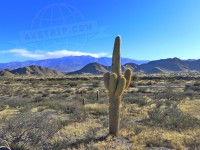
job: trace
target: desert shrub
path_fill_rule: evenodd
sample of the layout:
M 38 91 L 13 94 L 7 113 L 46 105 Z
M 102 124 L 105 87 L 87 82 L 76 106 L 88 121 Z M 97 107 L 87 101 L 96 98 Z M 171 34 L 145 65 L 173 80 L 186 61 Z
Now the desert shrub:
M 9 81 L 5 81 L 4 84 L 11 84 L 11 82 Z
M 104 104 L 101 104 L 96 103 L 92 104 L 87 104 L 84 106 L 85 110 L 85 111 L 89 113 L 97 116 L 106 115 L 108 114 L 108 105 Z
M 185 91 L 189 89 L 190 89 L 191 85 L 187 84 L 186 83 L 184 90 Z
M 149 81 L 145 84 L 148 85 L 153 85 L 154 84 L 153 81 Z
M 5 86 L 1 88 L 1 93 L 4 95 L 10 95 L 11 93 L 11 88 L 6 86 Z
M 25 98 L 18 96 L 11 96 L 13 97 L 9 97 L 5 102 L 5 105 L 7 105 L 12 108 L 17 108 L 26 106 L 31 100 L 31 99 L 25 97 Z
M 138 81 L 139 80 L 139 76 L 135 74 L 133 74 L 132 79 L 132 81 Z
M 196 137 L 188 138 L 184 138 L 185 147 L 186 146 L 190 148 L 188 149 L 195 150 L 199 150 L 200 148 L 200 137 L 198 136 L 194 136 Z
M 148 100 L 147 102 L 146 98 L 143 98 L 145 97 L 138 95 L 140 94 L 136 94 L 128 96 L 127 95 L 124 99 L 124 102 L 132 104 L 136 104 L 141 107 L 142 107 L 148 104 Z
M 133 93 L 135 94 L 129 93 L 125 93 L 123 97 L 123 101 L 125 101 L 127 103 L 134 103 L 135 99 L 139 99 L 143 98 L 143 94 L 139 93 Z
M 198 81 L 197 81 L 193 83 L 193 86 L 200 86 L 200 82 Z
M 140 87 L 138 90 L 139 93 L 150 93 L 150 89 L 145 87 Z
M 95 88 L 100 87 L 100 82 L 98 81 L 94 81 L 96 82 L 93 82 L 92 86 Z
M 60 105 L 60 109 L 65 113 L 70 114 L 74 114 L 76 110 L 77 108 L 78 110 L 77 105 L 77 104 L 72 103 L 70 104 L 64 105 Z
M 67 84 L 71 87 L 76 87 L 78 84 L 78 82 L 74 81 L 72 81 Z
M 66 89 L 62 92 L 64 93 L 68 93 L 68 94 L 72 92 L 73 90 L 69 88 Z
M 51 149 L 52 143 L 51 144 L 51 139 L 56 132 L 61 128 L 60 123 L 56 120 L 54 120 L 50 119 L 51 114 L 48 112 L 44 112 L 46 113 L 37 113 L 31 114 L 33 113 L 27 113 L 21 114 L 18 116 L 9 119 L 0 130 L 0 138 L 4 139 L 8 139 L 11 147 L 11 149 L 19 149 L 23 150 L 28 149 L 33 149 L 37 150 L 42 149 Z
M 33 97 L 32 102 L 36 102 L 37 103 L 43 101 L 45 99 L 41 96 L 38 96 L 34 98 Z
M 59 91 L 52 91 L 51 94 L 59 94 Z
M 137 82 L 137 85 L 140 86 L 144 86 L 146 84 L 143 82 Z
M 157 150 L 164 149 L 176 149 L 181 150 L 186 148 L 183 145 L 182 141 L 176 138 L 177 139 L 170 139 L 163 136 L 162 130 L 161 130 L 157 128 L 144 129 L 139 127 L 139 133 L 134 135 L 130 138 L 130 142 L 131 141 L 138 144 L 144 145 L 147 146 L 140 149 L 159 149 Z
M 55 140 L 52 145 L 52 149 L 55 150 L 59 150 L 66 149 L 66 148 L 69 144 L 68 145 L 68 140 L 66 139 L 62 139 L 64 140 Z
M 77 105 L 76 103 L 76 108 L 73 114 L 74 114 L 74 116 L 75 120 L 79 122 L 82 121 L 83 121 L 87 118 L 86 113 L 84 109 L 83 105 L 79 104 Z
M 85 98 L 86 99 L 88 103 L 95 103 L 97 100 L 97 95 L 96 91 L 91 91 L 86 94 L 84 94 L 83 98 Z M 101 93 L 100 92 L 100 94 L 101 94 Z
M 194 91 L 195 91 L 199 92 L 200 90 L 200 86 L 193 86 L 190 88 Z
M 60 94 L 62 97 L 70 97 L 72 95 L 69 93 L 64 93 Z
M 40 93 L 42 98 L 43 97 L 48 97 L 50 93 L 49 93 L 46 91 L 42 91 Z
M 156 125 L 160 126 L 164 128 L 176 130 L 180 131 L 184 129 L 187 129 L 196 127 L 200 125 L 200 121 L 197 119 L 183 113 L 182 111 L 175 107 L 165 107 L 161 108 L 157 108 L 148 112 L 149 119 L 146 119 L 151 122 L 152 125 Z
M 137 87 L 137 82 L 133 81 L 130 83 L 130 87 Z
M 199 92 L 194 91 L 190 89 L 186 89 L 188 90 L 185 90 L 183 94 L 187 97 L 193 98 L 194 97 L 199 94 L 197 93 Z
M 173 102 L 177 102 L 177 103 L 186 98 L 186 94 L 185 96 L 184 94 L 180 92 L 181 93 L 177 93 L 166 91 L 168 92 L 159 93 L 152 95 L 152 99 L 156 100 L 160 101 L 158 100 L 163 100 L 164 99 L 169 102 L 169 101 Z
M 0 111 L 4 110 L 6 107 L 6 105 L 1 103 L 0 104 Z
M 186 84 L 184 90 L 184 91 L 191 90 L 198 92 L 200 91 L 200 83 L 198 82 L 196 82 L 192 85 L 190 85 Z
M 40 107 L 36 109 L 38 110 L 36 111 L 41 112 L 43 111 L 47 108 L 44 107 Z
M 37 105 L 40 106 L 47 106 L 47 108 L 49 108 L 58 111 L 56 112 L 61 112 L 66 114 L 70 114 L 74 115 L 74 119 L 80 121 L 85 120 L 86 117 L 84 107 L 80 102 L 76 101 L 67 102 L 51 100 L 47 100 L 49 101 L 42 102 Z
M 155 133 L 151 136 L 147 138 L 143 139 L 145 140 L 146 147 L 162 147 L 163 146 L 164 140 L 161 134 L 157 132 L 158 133 Z
M 143 127 L 139 126 L 136 126 L 133 128 L 134 132 L 135 136 L 136 135 L 140 134 L 143 130 Z

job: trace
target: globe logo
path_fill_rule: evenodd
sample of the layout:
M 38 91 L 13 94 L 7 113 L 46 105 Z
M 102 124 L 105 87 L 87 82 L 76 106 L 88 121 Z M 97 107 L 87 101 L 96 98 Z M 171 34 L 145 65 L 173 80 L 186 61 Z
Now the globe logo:
M 97 25 L 95 21 L 88 21 L 86 20 L 81 12 L 72 6 L 64 4 L 58 3 L 56 4 L 52 4 L 45 7 L 38 12 L 34 18 L 31 24 L 31 29 L 27 31 L 23 31 L 20 35 L 21 43 L 25 45 L 26 47 L 39 50 L 56 50 L 60 49 L 79 50 L 83 49 L 88 37 L 92 34 L 96 33 L 98 29 L 97 30 Z

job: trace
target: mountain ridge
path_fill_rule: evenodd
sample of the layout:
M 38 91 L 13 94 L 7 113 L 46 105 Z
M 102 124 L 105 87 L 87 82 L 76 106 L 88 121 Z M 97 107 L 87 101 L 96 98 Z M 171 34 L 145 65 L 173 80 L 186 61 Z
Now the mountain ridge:
M 122 66 L 122 70 L 123 72 L 124 68 L 130 68 L 135 72 L 140 73 L 151 74 L 164 73 L 183 72 L 196 71 L 200 72 L 200 60 L 191 61 L 183 60 L 180 59 L 175 57 L 176 58 L 172 58 L 157 60 L 151 61 L 145 64 L 137 65 L 139 64 L 131 63 L 127 63 Z M 67 73 L 70 74 L 82 74 L 86 73 L 95 74 L 102 74 L 106 72 L 111 70 L 111 66 L 106 66 L 96 63 L 91 63 L 89 64 L 88 64 L 79 70 L 72 72 Z M 98 68 L 104 68 L 102 69 L 96 69 Z M 99 67 L 94 67 L 97 66 Z
M 111 64 L 112 60 L 112 58 L 108 57 L 103 57 L 97 58 L 90 56 L 69 56 L 67 57 L 58 58 L 39 60 L 33 60 L 21 62 L 14 62 L 4 63 L 0 63 L 0 66 L 1 70 L 6 69 L 14 69 L 22 67 L 34 65 L 48 68 L 61 72 L 70 72 L 75 71 L 80 69 L 86 65 L 90 63 L 96 62 L 106 66 L 108 66 Z M 131 62 L 139 64 L 149 62 L 145 60 L 137 61 L 139 60 L 134 60 L 127 58 L 122 58 L 121 61 L 122 64 L 125 64 Z
M 14 67 L 21 66 L 17 68 L 22 68 L 28 66 L 33 66 L 29 64 L 36 63 L 33 65 L 42 67 L 47 66 L 46 68 L 52 69 L 54 70 L 68 74 L 81 74 L 85 73 L 96 74 L 102 74 L 106 72 L 111 70 L 111 66 L 110 65 L 112 60 L 111 59 L 106 57 L 96 58 L 89 56 L 75 56 L 71 57 L 65 57 L 57 59 L 53 59 L 34 61 L 17 62 L 6 63 L 5 65 L 0 64 L 0 68 L 4 68 L 0 75 L 2 75 L 6 74 L 10 76 L 12 72 L 8 71 L 16 68 Z M 131 68 L 135 72 L 139 72 L 148 74 L 157 73 L 183 72 L 196 71 L 200 72 L 200 59 L 198 60 L 191 60 L 193 59 L 186 60 L 182 60 L 176 57 L 172 58 L 171 58 L 156 60 L 151 61 L 141 64 L 136 64 L 135 61 L 130 59 L 124 58 L 121 59 L 122 65 L 122 71 L 127 67 Z M 36 64 L 41 64 L 39 65 L 34 65 Z M 28 70 L 27 67 L 26 70 Z
M 50 76 L 61 75 L 61 73 L 59 73 L 56 71 L 48 68 L 44 68 L 40 66 L 37 66 L 34 65 L 30 66 L 26 66 L 21 68 L 13 69 L 14 70 L 5 69 L 0 71 L 0 76 L 8 76 L 6 77 L 18 75 L 19 77 L 19 75 L 22 76 Z

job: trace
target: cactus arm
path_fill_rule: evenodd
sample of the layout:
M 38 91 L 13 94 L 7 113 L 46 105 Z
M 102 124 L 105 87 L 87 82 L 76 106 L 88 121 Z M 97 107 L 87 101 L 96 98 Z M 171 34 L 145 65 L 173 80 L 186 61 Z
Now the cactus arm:
M 117 76 L 119 76 L 121 72 L 121 68 L 120 55 L 120 51 L 121 43 L 120 36 L 117 36 L 115 39 L 114 47 L 113 51 L 112 62 L 112 72 L 117 74 Z
M 115 94 L 117 97 L 121 96 L 124 92 L 126 85 L 126 79 L 122 76 L 120 76 L 118 80 L 119 80 Z
M 112 93 L 114 93 L 116 89 L 117 85 L 117 75 L 115 73 L 111 73 L 110 78 L 109 87 L 109 91 Z
M 127 89 L 129 86 L 131 82 L 132 78 L 132 72 L 130 68 L 129 68 L 125 70 L 124 76 L 126 80 L 126 85 L 125 89 Z
M 110 72 L 108 72 L 104 74 L 104 84 L 107 90 L 109 90 L 109 84 L 110 76 Z

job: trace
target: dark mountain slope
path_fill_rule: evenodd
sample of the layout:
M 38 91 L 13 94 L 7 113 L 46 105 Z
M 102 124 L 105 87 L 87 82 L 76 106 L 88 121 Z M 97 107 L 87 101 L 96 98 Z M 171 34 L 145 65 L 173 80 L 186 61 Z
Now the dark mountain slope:
M 184 61 L 177 58 L 171 58 L 167 59 L 163 59 L 154 61 L 151 61 L 148 63 L 140 65 L 136 71 L 143 70 L 145 74 L 150 72 L 152 73 L 152 68 L 153 69 L 157 68 L 156 67 L 175 72 L 180 71 L 186 71 L 190 70 L 188 63 Z
M 70 74 L 82 74 L 86 73 L 95 74 L 102 74 L 107 72 L 108 67 L 102 65 L 98 63 L 91 63 L 85 66 L 81 69 L 73 72 L 67 73 Z
M 29 66 L 25 67 L 12 70 L 5 69 L 5 70 L 0 71 L 0 76 L 11 76 L 16 75 L 31 76 L 51 76 L 60 75 L 62 74 L 57 72 L 57 71 L 46 68 L 45 68 L 38 66 L 32 65 L 34 66 Z

